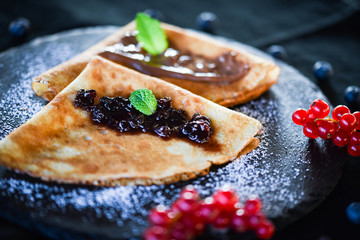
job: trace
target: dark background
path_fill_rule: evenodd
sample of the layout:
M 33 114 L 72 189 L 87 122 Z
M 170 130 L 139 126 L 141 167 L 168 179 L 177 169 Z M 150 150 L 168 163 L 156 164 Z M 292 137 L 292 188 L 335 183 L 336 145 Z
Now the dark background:
M 103 25 L 124 25 L 132 20 L 137 12 L 150 8 L 159 10 L 163 13 L 165 22 L 182 27 L 196 29 L 196 18 L 198 14 L 204 11 L 214 12 L 218 18 L 215 34 L 233 39 L 256 47 L 265 50 L 272 44 L 280 44 L 286 48 L 288 57 L 286 61 L 295 67 L 312 81 L 317 82 L 313 75 L 312 66 L 318 60 L 324 60 L 330 62 L 334 68 L 334 74 L 331 79 L 319 85 L 325 94 L 333 105 L 344 104 L 344 91 L 347 86 L 352 85 L 360 86 L 360 2 L 353 0 L 336 1 L 332 0 L 320 0 L 316 1 L 308 0 L 297 1 L 291 0 L 279 0 L 223 1 L 219 0 L 207 1 L 145 1 L 121 1 L 109 0 L 97 1 L 93 0 L 59 1 L 1 0 L 0 5 L 0 52 L 38 37 L 76 28 Z M 350 158 L 344 168 L 343 176 L 337 186 L 324 202 L 312 212 L 288 227 L 276 233 L 273 239 L 360 239 L 360 225 L 352 224 L 346 217 L 346 208 L 351 202 L 360 201 L 360 158 Z M 0 219 L 0 239 L 47 239 L 39 234 L 21 228 L 12 223 Z M 10 22 L 19 17 L 25 17 L 31 21 L 32 27 L 28 36 L 23 40 L 14 39 L 7 30 Z M 352 111 L 360 110 L 353 107 Z

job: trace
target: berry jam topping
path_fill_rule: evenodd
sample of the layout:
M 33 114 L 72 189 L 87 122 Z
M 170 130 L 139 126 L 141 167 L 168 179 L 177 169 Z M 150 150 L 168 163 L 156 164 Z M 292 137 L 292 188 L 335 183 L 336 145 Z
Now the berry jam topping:
M 234 191 L 226 187 L 219 190 L 211 197 L 207 197 L 203 201 L 194 187 L 189 185 L 180 193 L 180 197 L 168 208 L 160 205 L 150 211 L 149 216 L 150 227 L 144 233 L 144 240 L 160 239 L 165 240 L 176 239 L 174 240 L 185 239 L 190 240 L 203 233 L 207 224 L 216 229 L 224 229 L 231 228 L 238 233 L 243 233 L 252 230 L 259 239 L 270 239 L 273 235 L 275 230 L 274 226 L 266 217 L 262 212 L 262 203 L 260 199 L 256 197 L 250 197 L 243 206 L 239 203 L 239 199 Z
M 112 129 L 117 130 L 120 132 L 140 132 L 138 131 L 154 133 L 163 138 L 176 137 L 185 137 L 197 143 L 204 143 L 208 142 L 212 133 L 211 122 L 209 118 L 198 113 L 195 113 L 189 121 L 185 112 L 186 111 L 174 109 L 171 104 L 171 98 L 167 97 L 157 100 L 157 107 L 155 113 L 148 116 L 135 109 L 128 98 L 120 97 L 107 97 L 105 96 L 99 99 L 99 103 L 95 105 L 96 90 L 86 90 L 82 89 L 77 92 L 74 103 L 73 103 L 75 107 L 81 108 L 90 112 L 92 120 L 97 123 L 106 125 Z
M 360 112 L 351 113 L 349 107 L 342 105 L 336 106 L 331 114 L 332 118 L 328 117 L 330 110 L 329 105 L 322 100 L 318 99 L 311 103 L 309 110 L 302 109 L 298 109 L 292 114 L 292 119 L 295 124 L 303 126 L 303 131 L 304 135 L 310 138 L 315 138 L 319 137 L 325 140 L 331 139 L 334 144 L 339 147 L 343 147 L 347 145 L 347 149 L 349 154 L 356 157 L 360 156 Z

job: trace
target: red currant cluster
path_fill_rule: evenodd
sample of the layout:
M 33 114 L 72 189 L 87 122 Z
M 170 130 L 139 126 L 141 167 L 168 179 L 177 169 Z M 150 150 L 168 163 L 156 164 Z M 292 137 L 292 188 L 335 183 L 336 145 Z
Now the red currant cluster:
M 230 227 L 237 232 L 242 233 L 249 230 L 254 230 L 256 235 L 260 239 L 267 239 L 271 238 L 274 232 L 274 226 L 261 211 L 262 203 L 259 199 L 254 197 L 250 198 L 242 206 L 239 202 L 239 199 L 233 191 L 226 187 L 218 191 L 211 197 L 201 200 L 197 191 L 191 185 L 183 189 L 179 198 L 172 205 L 169 210 L 160 204 L 150 212 L 149 219 L 151 225 L 144 234 L 144 240 L 189 240 L 200 234 L 204 231 L 206 224 L 209 224 L 216 229 L 225 229 Z
M 307 110 L 303 109 L 298 109 L 292 114 L 292 119 L 295 124 L 303 126 L 304 135 L 310 138 L 315 138 L 319 137 L 326 140 L 331 139 L 336 146 L 342 147 L 348 145 L 347 149 L 350 155 L 355 156 L 360 156 L 360 112 L 350 113 L 349 108 L 343 105 L 340 105 L 335 108 L 332 113 L 332 118 L 327 116 L 330 112 L 330 108 L 328 104 L 322 100 L 318 99 L 311 103 L 310 109 Z

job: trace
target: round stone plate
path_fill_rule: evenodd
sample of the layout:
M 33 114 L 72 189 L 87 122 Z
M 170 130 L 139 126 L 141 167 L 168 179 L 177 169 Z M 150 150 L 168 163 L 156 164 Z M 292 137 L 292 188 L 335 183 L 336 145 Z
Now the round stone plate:
M 0 167 L 0 215 L 23 226 L 37 230 L 51 237 L 61 239 L 118 239 L 141 238 L 142 233 L 148 225 L 147 220 L 148 211 L 158 204 L 170 205 L 178 196 L 181 189 L 188 184 L 193 184 L 203 197 L 208 196 L 225 184 L 230 185 L 244 200 L 254 193 L 263 200 L 263 212 L 275 222 L 277 229 L 284 227 L 313 209 L 328 195 L 340 178 L 342 167 L 347 158 L 346 150 L 337 148 L 329 141 L 307 139 L 302 132 L 302 128 L 292 123 L 291 116 L 295 109 L 301 107 L 306 109 L 315 98 L 327 100 L 317 87 L 293 68 L 282 62 L 276 62 L 281 68 L 281 73 L 278 83 L 261 97 L 249 103 L 234 107 L 234 111 L 239 111 L 257 119 L 263 124 L 259 147 L 247 155 L 221 166 L 212 167 L 208 175 L 170 185 L 101 187 L 61 184 L 46 182 Z M 47 103 L 36 97 L 31 89 L 32 78 L 79 53 L 119 28 L 117 27 L 95 27 L 69 31 L 37 39 L 27 44 L 0 53 L 0 139 L 6 136 L 14 129 L 24 123 Z M 269 57 L 257 49 L 219 37 L 219 40 L 265 58 Z M 236 239 L 240 236 L 230 231 L 221 233 L 208 230 L 204 239 L 219 239 L 219 234 L 226 239 Z M 248 234 L 246 238 L 254 237 Z

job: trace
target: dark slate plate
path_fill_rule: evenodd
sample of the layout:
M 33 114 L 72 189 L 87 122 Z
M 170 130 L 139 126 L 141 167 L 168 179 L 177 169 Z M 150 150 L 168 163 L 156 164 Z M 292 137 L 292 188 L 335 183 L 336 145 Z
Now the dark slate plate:
M 194 184 L 203 197 L 210 195 L 224 184 L 230 184 L 244 200 L 253 193 L 263 199 L 264 211 L 276 224 L 278 230 L 296 220 L 316 207 L 330 192 L 340 178 L 342 167 L 347 158 L 346 150 L 335 147 L 332 143 L 321 140 L 310 140 L 303 135 L 301 127 L 294 125 L 291 119 L 292 112 L 299 107 L 307 108 L 314 99 L 319 98 L 327 100 L 318 88 L 296 70 L 283 62 L 277 62 L 282 69 L 279 82 L 260 98 L 252 102 L 233 108 L 259 120 L 264 126 L 259 147 L 251 153 L 225 165 L 213 167 L 208 175 L 191 180 L 175 184 L 155 186 L 123 186 L 112 188 L 66 185 L 46 182 L 7 170 L 0 168 L 0 215 L 26 227 L 38 230 L 55 239 L 80 239 L 84 238 L 109 239 L 123 239 L 140 237 L 147 224 L 146 220 L 149 209 L 158 204 L 169 205 L 178 195 L 182 187 L 188 184 Z M 46 103 L 33 95 L 31 88 L 31 81 L 33 77 L 82 51 L 117 29 L 113 27 L 96 27 L 69 31 L 38 39 L 22 46 L 14 48 L 0 54 L 0 138 L 4 137 L 42 108 Z M 220 38 L 222 40 L 268 59 L 267 55 L 251 47 Z M 224 239 L 237 239 L 236 233 L 219 233 Z M 214 232 L 209 232 L 205 239 L 219 238 Z

